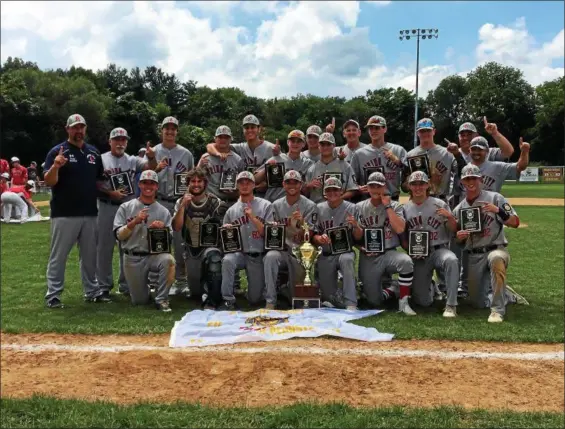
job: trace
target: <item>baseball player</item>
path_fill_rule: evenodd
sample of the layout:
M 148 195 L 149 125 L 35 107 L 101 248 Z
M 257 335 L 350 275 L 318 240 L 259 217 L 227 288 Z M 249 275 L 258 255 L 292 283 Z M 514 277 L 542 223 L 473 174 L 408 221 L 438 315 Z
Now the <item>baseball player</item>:
M 410 175 L 408 182 L 410 194 L 410 200 L 403 206 L 406 223 L 406 232 L 403 238 L 403 247 L 408 251 L 408 234 L 412 231 L 427 231 L 429 235 L 429 253 L 427 257 L 413 257 L 414 269 L 412 288 L 412 299 L 415 304 L 425 307 L 430 306 L 433 302 L 433 291 L 430 287 L 434 270 L 443 273 L 446 280 L 447 303 L 443 316 L 447 318 L 456 317 L 457 293 L 459 278 L 459 265 L 457 257 L 449 248 L 451 236 L 457 231 L 457 221 L 451 212 L 447 203 L 436 198 L 428 196 L 429 188 L 429 178 L 423 171 L 416 171 Z
M 351 158 L 351 166 L 359 185 L 359 189 L 362 194 L 368 193 L 367 186 L 367 181 L 368 177 L 372 172 L 379 171 L 383 173 L 387 181 L 387 187 L 393 201 L 398 201 L 400 192 L 401 176 L 401 172 L 403 167 L 406 162 L 406 150 L 401 146 L 391 143 L 385 141 L 385 134 L 387 130 L 386 120 L 380 116 L 372 116 L 368 121 L 365 127 L 368 131 L 372 143 L 356 151 Z
M 396 250 L 400 243 L 399 235 L 404 232 L 405 224 L 402 205 L 391 199 L 387 192 L 386 178 L 381 172 L 374 172 L 368 177 L 367 184 L 370 198 L 356 204 L 357 215 L 349 219 L 353 227 L 353 235 L 360 249 L 359 256 L 359 275 L 367 299 L 371 305 L 378 306 L 386 296 L 383 292 L 381 281 L 384 273 L 398 273 L 399 293 L 399 311 L 411 316 L 417 315 L 411 308 L 408 301 L 413 279 L 413 262 L 409 256 Z M 371 229 L 382 228 L 384 253 L 369 252 L 364 246 L 364 239 L 365 229 Z
M 341 180 L 331 176 L 324 183 L 327 201 L 317 204 L 318 220 L 315 233 L 312 239 L 313 245 L 322 247 L 322 253 L 318 258 L 316 267 L 324 306 L 345 308 L 351 310 L 357 310 L 357 298 L 355 274 L 355 255 L 354 250 L 332 256 L 330 244 L 331 240 L 327 233 L 328 228 L 343 226 L 348 226 L 348 239 L 351 240 L 351 235 L 350 227 L 353 226 L 357 211 L 355 204 L 344 200 Z M 339 269 L 343 276 L 343 300 L 338 293 L 337 274 Z
M 46 156 L 45 165 L 45 184 L 51 188 L 51 248 L 46 277 L 48 289 L 45 298 L 48 308 L 61 308 L 63 305 L 60 298 L 64 288 L 64 280 L 67 258 L 74 245 L 78 243 L 81 275 L 85 300 L 89 302 L 108 302 L 112 301 L 100 290 L 96 280 L 96 262 L 97 216 L 98 212 L 97 203 L 98 187 L 104 179 L 102 162 L 98 150 L 93 146 L 85 143 L 86 125 L 85 119 L 80 114 L 72 114 L 67 121 L 66 128 L 68 140 L 52 148 Z
M 301 153 L 303 156 L 315 162 L 319 161 L 321 157 L 319 142 L 319 138 L 322 133 L 322 131 L 320 127 L 316 125 L 311 125 L 307 130 L 306 134 L 307 144 L 307 150 Z
M 299 130 L 293 130 L 288 134 L 287 141 L 289 150 L 288 154 L 279 154 L 269 159 L 263 166 L 258 168 L 255 173 L 255 179 L 256 183 L 260 183 L 266 180 L 266 165 L 271 164 L 282 163 L 285 167 L 285 171 L 293 170 L 300 173 L 304 178 L 309 167 L 314 164 L 310 159 L 301 155 L 302 150 L 305 142 L 305 137 L 303 132 Z M 273 202 L 284 196 L 285 192 L 284 187 L 269 187 L 266 192 L 265 197 L 268 201 Z
M 243 171 L 238 174 L 236 181 L 240 197 L 238 201 L 227 210 L 223 221 L 224 227 L 235 227 L 239 228 L 242 244 L 242 251 L 225 254 L 222 263 L 222 294 L 224 302 L 220 308 L 222 310 L 231 310 L 235 309 L 234 280 L 236 270 L 245 269 L 248 283 L 248 300 L 252 305 L 256 305 L 263 299 L 265 284 L 263 261 L 264 252 L 264 224 L 273 220 L 271 203 L 259 197 L 254 197 L 253 191 L 255 184 L 254 175 L 248 171 Z M 276 289 L 268 289 L 265 293 L 266 302 L 272 306 L 276 303 Z
M 504 225 L 514 228 L 519 226 L 519 218 L 515 211 L 501 194 L 483 190 L 481 181 L 482 175 L 479 167 L 470 164 L 463 168 L 461 180 L 466 190 L 466 196 L 454 210 L 455 218 L 460 219 L 460 210 L 471 207 L 480 207 L 481 212 L 482 232 L 471 232 L 460 229 L 462 224 L 458 223 L 457 239 L 463 243 L 468 254 L 469 272 L 468 280 L 469 296 L 473 304 L 479 308 L 491 307 L 491 313 L 487 322 L 498 323 L 503 321 L 508 297 L 506 290 L 506 273 L 510 259 L 507 247 L 508 243 L 504 233 Z
M 286 225 L 286 251 L 269 250 L 264 257 L 264 273 L 267 290 L 276 290 L 276 284 L 280 269 L 286 267 L 289 273 L 289 288 L 292 297 L 295 280 L 305 274 L 302 266 L 296 259 L 292 253 L 293 248 L 300 245 L 304 240 L 304 231 L 303 226 L 305 221 L 312 233 L 317 223 L 317 205 L 301 194 L 301 189 L 303 182 L 303 176 L 299 171 L 290 170 L 285 173 L 283 184 L 285 195 L 272 204 L 273 217 L 275 223 Z M 274 309 L 276 302 L 266 304 L 268 309 Z
M 148 274 L 150 270 L 158 273 L 155 301 L 157 309 L 164 312 L 170 312 L 171 310 L 168 299 L 169 289 L 174 280 L 175 274 L 175 258 L 169 253 L 150 254 L 148 237 L 149 230 L 155 228 L 159 229 L 166 228 L 171 232 L 171 219 L 170 211 L 156 201 L 156 196 L 159 185 L 158 175 L 152 170 L 146 170 L 141 173 L 139 185 L 141 190 L 140 197 L 124 203 L 118 208 L 114 222 L 114 229 L 117 239 L 121 242 L 124 253 L 124 271 L 133 305 L 139 305 L 148 304 L 150 300 L 150 291 L 148 283 Z
M 97 266 L 96 275 L 100 289 L 108 296 L 113 287 L 113 274 L 112 263 L 116 239 L 113 229 L 115 215 L 120 205 L 135 198 L 134 183 L 136 173 L 148 169 L 155 169 L 157 165 L 154 152 L 147 143 L 145 159 L 125 153 L 130 138 L 125 128 L 115 128 L 110 132 L 109 143 L 111 150 L 101 155 L 105 179 L 99 187 L 100 195 L 98 199 L 98 215 L 97 222 L 98 232 L 97 255 Z M 119 292 L 126 295 L 129 293 L 123 269 L 123 253 L 120 248 L 119 263 L 120 267 L 119 284 Z M 121 179 L 126 187 L 128 179 L 131 185 L 131 196 L 127 191 L 119 189 L 113 190 L 112 179 L 116 180 Z M 127 179 L 122 175 L 126 173 Z
M 11 171 L 11 182 L 12 186 L 16 185 L 19 186 L 23 186 L 27 183 L 28 179 L 28 172 L 25 167 L 21 165 L 19 158 L 13 156 L 11 159 L 12 166 Z
M 175 195 L 175 175 L 186 173 L 194 167 L 194 159 L 192 153 L 187 149 L 179 145 L 175 141 L 178 133 L 179 121 L 173 117 L 166 117 L 161 124 L 162 136 L 162 142 L 153 148 L 156 158 L 158 164 L 155 170 L 158 174 L 159 180 L 159 187 L 157 195 L 157 201 L 168 209 L 172 216 L 174 213 L 174 207 L 179 196 Z M 176 264 L 175 282 L 168 292 L 174 296 L 180 288 L 180 292 L 187 288 L 187 284 L 183 253 L 184 253 L 182 236 L 180 232 L 173 232 L 174 252 Z M 154 277 L 150 274 L 150 282 L 153 284 Z
M 325 189 L 323 185 L 325 180 L 331 176 L 339 179 L 339 182 L 343 184 L 343 193 L 342 198 L 346 200 L 353 198 L 358 192 L 358 188 L 353 170 L 350 165 L 346 161 L 335 156 L 334 150 L 335 148 L 335 137 L 331 134 L 327 132 L 320 136 L 320 141 L 321 159 L 309 167 L 306 174 L 306 183 L 304 187 L 304 193 L 313 201 L 318 204 L 324 201 L 324 195 Z
M 39 212 L 38 208 L 33 202 L 31 198 L 31 193 L 34 192 L 34 188 L 35 182 L 29 179 L 25 186 L 10 186 L 6 191 L 1 194 L 1 199 L 3 211 L 3 216 L 6 223 L 10 222 L 11 218 L 12 209 L 15 208 L 16 217 L 19 215 L 20 222 L 23 223 L 27 220 L 29 216 L 28 207 L 35 211 Z
M 485 130 L 488 134 L 492 136 L 498 146 L 497 148 L 489 148 L 488 159 L 490 161 L 504 161 L 510 158 L 514 154 L 514 149 L 512 145 L 505 136 L 500 133 L 495 123 L 489 123 L 485 115 L 483 119 Z M 471 162 L 471 140 L 479 136 L 477 129 L 474 124 L 470 122 L 466 122 L 461 125 L 458 131 L 459 145 L 459 149 L 466 163 Z
M 343 136 L 346 141 L 346 145 L 337 148 L 336 151 L 347 163 L 350 163 L 352 155 L 358 150 L 366 146 L 366 144 L 360 142 L 361 130 L 359 123 L 352 119 L 348 119 L 343 126 Z M 333 134 L 335 130 L 335 118 L 332 118 L 332 122 L 326 126 L 326 132 Z
M 8 173 L 5 172 L 0 174 L 0 192 L 2 193 L 6 191 L 9 187 L 9 183 L 8 183 L 10 178 L 9 173 Z
M 232 139 L 232 133 L 229 127 L 222 125 L 216 129 L 215 136 L 215 149 L 221 156 L 216 156 L 206 153 L 202 155 L 198 165 L 206 168 L 208 172 L 208 179 L 207 192 L 211 193 L 226 203 L 228 207 L 232 205 L 237 201 L 238 195 L 237 190 L 229 191 L 220 191 L 219 187 L 223 173 L 231 170 L 236 173 L 243 171 L 247 166 L 240 156 L 233 151 L 230 147 Z
M 208 175 L 206 169 L 197 167 L 189 172 L 187 177 L 188 189 L 186 194 L 178 200 L 175 206 L 175 213 L 172 224 L 174 231 L 181 231 L 186 244 L 185 260 L 188 283 L 191 296 L 197 296 L 202 302 L 204 309 L 214 309 L 222 303 L 221 282 L 221 265 L 222 255 L 218 247 L 202 247 L 200 240 L 200 230 L 202 224 L 207 223 L 221 225 L 227 207 L 218 197 L 207 191 Z
M 134 178 L 134 182 L 135 196 L 139 198 L 140 192 L 140 188 L 139 190 L 138 184 L 141 173 L 141 171 L 140 171 L 135 174 Z M 146 147 L 142 147 L 138 150 L 137 157 L 143 159 L 145 158 L 146 151 Z

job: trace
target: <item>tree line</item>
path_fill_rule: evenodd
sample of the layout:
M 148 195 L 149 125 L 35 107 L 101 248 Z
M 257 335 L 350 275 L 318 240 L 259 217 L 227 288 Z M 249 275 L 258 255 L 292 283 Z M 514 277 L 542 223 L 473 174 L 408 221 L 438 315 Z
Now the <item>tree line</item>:
M 235 141 L 243 141 L 241 121 L 246 114 L 253 113 L 263 122 L 263 138 L 273 142 L 278 138 L 283 146 L 289 131 L 296 128 L 305 131 L 312 123 L 324 127 L 335 116 L 338 126 L 351 117 L 363 124 L 374 114 L 386 117 L 388 129 L 386 140 L 408 148 L 413 148 L 414 93 L 403 88 L 368 89 L 365 95 L 348 99 L 341 97 L 323 97 L 301 94 L 288 98 L 263 99 L 247 95 L 238 88 L 211 88 L 198 85 L 196 81 L 181 82 L 174 74 L 169 74 L 156 67 L 126 69 L 112 64 L 103 70 L 95 71 L 73 66 L 69 69 L 41 70 L 36 63 L 10 57 L 0 67 L 1 154 L 4 159 L 16 155 L 26 164 L 33 160 L 41 163 L 52 146 L 66 138 L 64 123 L 71 113 L 81 113 L 88 122 L 87 139 L 103 152 L 109 150 L 108 137 L 111 129 L 118 126 L 126 128 L 131 137 L 128 153 L 134 153 L 148 141 L 159 143 L 159 123 L 165 116 L 174 115 L 180 122 L 178 142 L 192 151 L 197 157 L 204 153 L 206 144 L 212 141 L 216 127 L 225 123 L 232 129 Z M 442 80 L 438 87 L 419 100 L 419 117 L 432 117 L 437 128 L 436 143 L 443 144 L 443 138 L 457 142 L 457 129 L 462 122 L 469 121 L 475 123 L 482 134 L 482 116 L 494 123 L 516 148 L 514 157 L 519 156 L 518 143 L 521 136 L 532 144 L 531 161 L 546 164 L 562 164 L 564 156 L 565 79 L 561 77 L 534 87 L 527 82 L 520 70 L 491 62 L 477 68 L 465 76 L 453 75 Z M 341 133 L 336 131 L 337 144 L 343 144 Z M 360 140 L 367 142 L 369 137 L 365 133 Z

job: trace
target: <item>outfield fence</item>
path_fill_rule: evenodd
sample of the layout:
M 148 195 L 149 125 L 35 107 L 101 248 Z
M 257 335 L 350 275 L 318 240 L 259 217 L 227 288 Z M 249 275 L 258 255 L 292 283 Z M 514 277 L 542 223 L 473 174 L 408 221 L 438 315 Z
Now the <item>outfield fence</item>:
M 528 167 L 522 172 L 517 180 L 510 180 L 506 182 L 529 183 L 564 183 L 564 166 L 536 166 L 534 167 Z

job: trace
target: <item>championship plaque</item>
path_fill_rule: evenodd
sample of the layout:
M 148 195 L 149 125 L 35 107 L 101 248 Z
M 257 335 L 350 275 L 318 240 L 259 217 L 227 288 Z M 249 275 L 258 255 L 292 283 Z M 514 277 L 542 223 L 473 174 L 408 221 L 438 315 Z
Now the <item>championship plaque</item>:
M 460 219 L 461 229 L 470 232 L 482 232 L 481 215 L 480 207 L 471 207 L 469 208 L 462 208 L 460 211 Z
M 174 195 L 176 196 L 180 196 L 184 195 L 188 187 L 187 180 L 186 182 L 187 174 L 188 173 L 179 173 L 174 175 Z
M 326 233 L 330 239 L 330 247 L 332 255 L 336 255 L 352 251 L 348 228 L 343 226 L 341 227 L 337 227 L 326 229 Z
M 413 156 L 407 158 L 408 165 L 411 173 L 417 171 L 421 171 L 425 173 L 428 177 L 432 177 L 430 175 L 431 168 L 430 170 L 430 163 L 427 154 Z
M 149 253 L 151 254 L 170 253 L 171 242 L 170 233 L 168 228 L 148 228 L 148 241 Z
M 265 224 L 265 250 L 284 250 L 284 243 L 286 235 L 286 226 L 278 224 L 276 225 L 269 224 Z
M 239 227 L 223 227 L 219 228 L 221 244 L 221 250 L 225 253 L 229 253 L 242 251 L 242 243 L 241 238 L 240 231 Z
M 372 173 L 379 172 L 385 175 L 384 166 L 373 166 L 371 167 L 364 167 L 365 177 L 365 183 L 367 183 L 369 177 Z
M 114 174 L 110 176 L 111 185 L 114 191 L 120 191 L 124 193 L 128 196 L 134 194 L 132 185 L 129 174 L 126 172 L 122 172 L 120 173 Z
M 364 247 L 367 253 L 380 253 L 384 252 L 385 247 L 384 242 L 384 228 L 368 228 L 364 230 Z
M 413 257 L 427 257 L 429 253 L 429 231 L 419 230 L 410 230 L 409 235 L 408 254 Z
M 219 225 L 214 223 L 201 223 L 199 231 L 199 247 L 218 247 L 218 235 Z
M 220 180 L 219 189 L 221 191 L 232 191 L 236 189 L 236 183 L 237 171 L 231 169 L 222 172 Z
M 285 173 L 285 167 L 284 163 L 269 164 L 265 164 L 266 174 L 266 179 L 268 188 L 279 188 L 283 186 L 283 181 Z

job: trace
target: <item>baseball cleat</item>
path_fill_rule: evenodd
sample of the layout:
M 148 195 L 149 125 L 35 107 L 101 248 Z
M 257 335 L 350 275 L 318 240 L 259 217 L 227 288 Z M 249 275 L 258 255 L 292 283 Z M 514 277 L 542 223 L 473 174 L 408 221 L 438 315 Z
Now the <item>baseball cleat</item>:
M 488 319 L 488 322 L 491 323 L 499 323 L 503 322 L 503 317 L 501 314 L 494 311 L 492 311 Z
M 455 318 L 456 316 L 456 308 L 457 307 L 453 306 L 446 305 L 443 315 L 444 318 Z
M 458 289 L 457 293 L 458 299 L 464 299 L 468 298 L 468 292 L 463 289 L 464 288 L 458 287 Z
M 357 306 L 353 305 L 348 305 L 347 307 L 346 305 L 346 310 L 349 311 L 356 311 L 358 310 Z
M 169 290 L 169 296 L 173 296 L 177 295 L 178 289 L 176 285 L 172 284 Z
M 224 301 L 218 308 L 217 310 L 220 311 L 234 311 L 236 310 L 235 306 L 235 302 L 231 301 Z
M 53 298 L 49 301 L 47 303 L 47 307 L 50 308 L 64 308 L 64 306 L 60 299 L 55 297 L 56 298 Z
M 171 312 L 172 310 L 168 302 L 167 301 L 163 301 L 161 302 L 156 304 L 157 309 L 163 312 Z
M 184 296 L 184 297 L 188 299 L 191 298 L 192 294 L 190 289 L 189 286 L 185 286 L 180 292 L 180 294 Z
M 409 306 L 408 300 L 409 296 L 405 296 L 399 300 L 399 312 L 401 312 L 405 314 L 410 316 L 414 316 L 418 314 Z
M 101 295 L 94 297 L 85 297 L 85 302 L 94 303 L 107 303 L 112 302 L 111 298 L 104 294 L 101 294 Z

